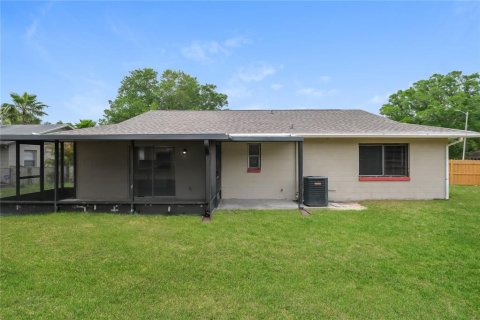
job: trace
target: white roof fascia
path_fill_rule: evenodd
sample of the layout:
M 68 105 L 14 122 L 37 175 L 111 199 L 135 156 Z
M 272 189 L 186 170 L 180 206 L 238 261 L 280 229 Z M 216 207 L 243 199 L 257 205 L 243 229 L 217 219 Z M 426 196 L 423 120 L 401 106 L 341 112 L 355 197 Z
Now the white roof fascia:
M 480 134 L 473 133 L 424 133 L 420 134 L 406 133 L 405 134 L 399 133 L 377 133 L 367 134 L 363 133 L 355 134 L 348 133 L 342 134 L 337 133 L 331 134 L 327 133 L 323 134 L 316 134 L 306 133 L 304 134 L 300 133 L 293 136 L 302 136 L 305 138 L 451 138 L 462 137 L 471 138 L 480 137 Z
M 359 134 L 351 133 L 324 133 L 320 134 L 316 133 L 300 133 L 296 134 L 278 133 L 271 133 L 265 134 L 257 133 L 253 134 L 249 133 L 241 133 L 229 134 L 227 135 L 233 138 L 240 137 L 244 138 L 251 137 L 253 138 L 258 137 L 293 137 L 316 138 L 386 138 L 450 138 L 465 137 L 469 138 L 480 137 L 480 133 L 476 133 L 468 132 L 466 135 L 463 131 L 458 133 L 423 133 L 419 134 L 411 133 L 357 133 Z
M 241 134 L 236 133 L 234 134 L 228 134 L 228 136 L 233 137 L 298 137 L 302 136 L 297 134 L 275 133 L 265 133 L 267 134 L 257 133 L 252 134 L 250 133 L 239 133 Z

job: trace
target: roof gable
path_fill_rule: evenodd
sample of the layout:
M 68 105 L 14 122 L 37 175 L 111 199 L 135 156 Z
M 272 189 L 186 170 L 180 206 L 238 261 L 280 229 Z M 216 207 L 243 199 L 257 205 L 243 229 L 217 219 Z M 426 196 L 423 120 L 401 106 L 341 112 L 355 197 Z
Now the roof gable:
M 34 135 L 51 133 L 57 131 L 70 130 L 72 129 L 69 125 L 65 124 L 18 124 L 14 125 L 4 125 L 0 126 L 0 131 L 2 135 L 12 134 L 13 135 Z

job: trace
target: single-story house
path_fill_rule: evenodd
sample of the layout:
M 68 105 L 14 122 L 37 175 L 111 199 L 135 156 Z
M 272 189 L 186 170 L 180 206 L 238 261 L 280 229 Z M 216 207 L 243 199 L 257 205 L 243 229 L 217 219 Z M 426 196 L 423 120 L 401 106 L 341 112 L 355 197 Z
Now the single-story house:
M 328 196 L 333 201 L 354 201 L 372 199 L 449 199 L 448 154 L 449 139 L 455 143 L 465 138 L 480 137 L 480 133 L 453 129 L 401 123 L 360 110 L 279 110 L 229 111 L 150 111 L 118 124 L 28 136 L 2 133 L 1 140 L 16 142 L 17 150 L 24 145 L 53 145 L 56 177 L 53 189 L 46 190 L 44 180 L 40 174 L 38 191 L 22 192 L 21 181 L 24 177 L 18 175 L 15 194 L 1 199 L 2 210 L 12 211 L 71 210 L 129 212 L 198 212 L 209 213 L 224 199 L 284 199 L 295 201 L 302 207 L 304 176 L 328 176 Z M 64 164 L 68 143 L 73 153 L 73 184 L 65 183 Z

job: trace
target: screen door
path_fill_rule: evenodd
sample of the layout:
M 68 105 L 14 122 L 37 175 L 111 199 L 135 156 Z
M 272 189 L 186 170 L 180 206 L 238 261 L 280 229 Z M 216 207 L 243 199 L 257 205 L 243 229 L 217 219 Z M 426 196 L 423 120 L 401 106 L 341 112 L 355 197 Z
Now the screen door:
M 170 147 L 135 147 L 134 168 L 135 196 L 142 197 L 167 196 L 175 196 L 175 183 L 174 160 L 174 148 Z

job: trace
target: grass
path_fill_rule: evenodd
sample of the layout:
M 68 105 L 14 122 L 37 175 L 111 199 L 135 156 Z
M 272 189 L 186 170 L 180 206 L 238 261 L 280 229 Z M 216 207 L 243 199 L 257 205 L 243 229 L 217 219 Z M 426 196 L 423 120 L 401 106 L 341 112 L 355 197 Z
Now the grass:
M 22 183 L 21 185 L 20 194 L 24 195 L 24 194 L 41 192 L 40 191 L 40 182 L 35 182 L 31 183 Z M 16 187 L 14 184 L 13 186 L 9 185 L 10 186 L 6 186 L 0 187 L 0 198 L 8 197 L 17 195 L 16 194 Z M 54 189 L 54 183 L 52 182 L 45 182 L 44 189 L 45 190 L 50 190 Z M 72 187 L 74 186 L 73 182 L 68 181 L 64 183 L 64 187 Z M 37 179 L 39 178 L 34 178 Z
M 480 187 L 453 187 L 450 201 L 398 201 L 364 202 L 368 209 L 364 211 L 317 211 L 305 218 L 296 211 L 268 211 L 216 212 L 211 223 L 203 225 L 197 216 L 139 216 L 104 214 L 67 213 L 1 217 L 1 282 L 0 319 L 42 318 L 102 318 L 106 319 L 159 318 L 271 318 L 345 318 L 427 319 L 432 318 L 480 318 Z

